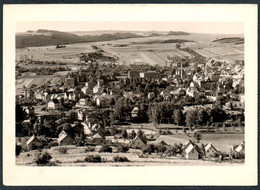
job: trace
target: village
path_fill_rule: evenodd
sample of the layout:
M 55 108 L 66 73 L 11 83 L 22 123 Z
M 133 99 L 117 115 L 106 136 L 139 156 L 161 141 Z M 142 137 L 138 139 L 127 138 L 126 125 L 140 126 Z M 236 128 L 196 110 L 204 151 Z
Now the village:
M 165 164 L 172 164 L 177 160 L 183 160 L 188 163 L 195 160 L 210 163 L 243 163 L 245 157 L 244 124 L 244 60 L 238 60 L 231 62 L 225 59 L 207 58 L 181 44 L 176 44 L 176 48 L 184 52 L 188 52 L 191 56 L 169 56 L 167 62 L 163 65 L 153 65 L 146 62 L 137 62 L 127 65 L 118 64 L 118 56 L 107 52 L 102 48 L 111 44 L 92 46 L 92 52 L 78 55 L 79 62 L 73 66 L 53 62 L 35 61 L 33 56 L 20 58 L 16 63 L 16 80 L 44 81 L 20 87 L 18 81 L 16 92 L 16 150 L 17 164 L 24 165 L 73 165 L 79 163 L 119 163 L 123 162 L 129 165 L 145 165 L 150 163 Z

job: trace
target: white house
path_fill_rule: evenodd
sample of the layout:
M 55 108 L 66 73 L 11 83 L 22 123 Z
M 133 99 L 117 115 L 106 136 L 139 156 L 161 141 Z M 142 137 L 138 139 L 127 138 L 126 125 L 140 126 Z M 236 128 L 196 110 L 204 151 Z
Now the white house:
M 26 143 L 27 147 L 30 148 L 33 146 L 41 146 L 42 144 L 42 143 L 37 137 L 36 138 L 34 134 Z
M 184 156 L 186 159 L 190 159 L 195 160 L 199 159 L 199 152 L 198 152 L 195 144 L 190 140 L 189 142 L 188 140 L 188 144 L 187 142 L 183 149 Z
M 70 135 L 63 131 L 60 133 L 63 133 L 59 135 L 58 142 L 59 145 L 70 145 L 74 144 L 74 140 Z
M 134 107 L 132 110 L 131 114 L 133 118 L 136 117 L 138 117 L 139 109 L 138 107 Z
M 47 109 L 60 109 L 61 108 L 61 104 L 60 103 L 57 99 L 52 99 L 54 100 L 50 100 L 47 105 Z
M 129 146 L 132 148 L 139 149 L 143 148 L 146 144 L 142 139 L 139 134 L 138 136 L 136 136 L 134 140 L 130 142 Z
M 217 152 L 217 149 L 210 143 L 209 143 L 203 148 L 205 148 L 205 152 L 206 156 L 207 156 L 216 152 Z

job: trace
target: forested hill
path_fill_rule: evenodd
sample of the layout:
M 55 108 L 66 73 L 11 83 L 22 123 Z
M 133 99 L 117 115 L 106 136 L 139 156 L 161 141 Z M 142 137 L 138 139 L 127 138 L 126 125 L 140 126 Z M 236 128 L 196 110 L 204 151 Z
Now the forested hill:
M 122 39 L 135 38 L 139 38 L 148 37 L 147 35 L 137 34 L 133 32 L 126 32 L 106 33 L 98 35 L 84 35 L 82 36 L 74 34 L 67 32 L 63 32 L 51 30 L 46 30 L 40 29 L 36 31 L 28 31 L 24 33 L 17 33 L 16 36 L 16 48 L 35 47 L 39 46 L 58 45 L 63 45 L 76 43 L 91 42 L 108 41 Z M 186 34 L 187 36 L 187 33 L 181 32 L 173 32 L 171 31 L 170 33 L 165 35 L 182 35 Z M 150 36 L 164 35 L 160 34 L 154 33 Z
M 25 33 L 16 34 L 16 48 L 34 47 L 37 46 L 59 45 L 63 45 L 75 43 L 88 42 L 92 42 L 107 41 L 121 39 L 133 38 L 144 37 L 144 36 L 131 33 L 118 33 L 110 34 L 92 35 L 78 36 L 78 35 L 65 32 L 56 31 L 50 30 L 39 30 L 35 31 L 29 31 Z
M 25 33 L 20 34 L 16 34 L 16 48 L 32 47 L 39 46 L 57 45 L 57 44 L 61 45 L 75 43 L 77 42 L 81 42 L 81 38 L 78 36 L 77 35 L 64 32 L 48 30 L 38 30 L 34 32 L 33 31 L 29 31 Z

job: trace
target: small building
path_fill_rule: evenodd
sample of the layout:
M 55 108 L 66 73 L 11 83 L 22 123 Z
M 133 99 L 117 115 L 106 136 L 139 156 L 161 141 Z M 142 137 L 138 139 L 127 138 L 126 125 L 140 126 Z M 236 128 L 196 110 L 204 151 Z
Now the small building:
M 90 139 L 91 143 L 100 144 L 106 143 L 105 142 L 105 138 L 101 136 L 101 135 L 97 133 L 96 135 L 95 135 Z
M 47 105 L 47 109 L 60 109 L 61 107 L 61 106 L 60 102 L 56 99 L 53 99 L 49 101 Z
M 140 76 L 140 72 L 138 71 L 128 71 L 128 78 L 132 79 L 135 78 L 139 78 Z
M 197 160 L 199 159 L 199 153 L 195 144 L 190 140 L 189 142 L 188 140 L 188 144 L 187 142 L 183 149 L 184 156 L 186 159 Z
M 138 136 L 136 136 L 134 140 L 130 142 L 129 146 L 132 148 L 139 149 L 143 148 L 146 144 L 142 139 L 139 134 Z
M 147 99 L 151 99 L 155 97 L 155 93 L 153 92 L 149 92 L 147 97 L 149 98 Z
M 243 140 L 240 145 L 238 145 L 232 146 L 232 150 L 239 153 L 244 153 L 245 149 L 245 144 Z
M 156 78 L 160 78 L 161 77 L 161 73 L 153 71 L 150 71 L 146 72 L 141 72 L 140 74 L 140 78 L 149 79 Z
M 111 97 L 108 95 L 101 95 L 103 96 L 98 96 L 96 99 L 96 106 L 100 107 L 101 108 L 111 107 L 110 106 Z
M 101 86 L 97 85 L 93 88 L 93 93 L 96 94 L 97 94 L 101 95 L 103 92 L 103 88 Z
M 63 131 L 59 134 L 58 143 L 60 145 L 72 145 L 74 144 L 74 140 L 69 134 L 64 131 Z
M 211 143 L 209 143 L 203 148 L 205 148 L 205 152 L 206 156 L 210 155 L 218 151 L 217 150 Z
M 133 118 L 138 117 L 139 109 L 138 107 L 134 107 L 131 112 L 132 119 Z
M 33 147 L 33 146 L 37 146 L 37 147 L 42 145 L 42 141 L 40 141 L 37 137 L 36 138 L 34 134 L 26 143 L 26 144 L 29 149 Z
M 91 88 L 88 86 L 88 82 L 81 90 L 84 94 L 91 94 L 92 92 Z

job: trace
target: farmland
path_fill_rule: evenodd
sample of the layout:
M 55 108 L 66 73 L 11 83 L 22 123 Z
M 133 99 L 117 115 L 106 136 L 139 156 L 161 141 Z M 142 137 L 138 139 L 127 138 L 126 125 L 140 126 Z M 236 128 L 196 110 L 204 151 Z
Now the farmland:
M 192 42 L 184 42 L 181 46 L 187 47 L 208 58 L 226 59 L 229 61 L 233 61 L 237 59 L 243 59 L 244 44 L 212 42 L 217 39 L 227 37 L 227 35 L 205 34 L 190 34 L 192 35 L 168 36 L 159 36 L 140 38 L 121 39 L 119 40 L 85 43 L 78 43 L 67 45 L 66 48 L 62 48 L 56 49 L 55 46 L 33 47 L 18 49 L 16 50 L 17 59 L 25 55 L 31 57 L 35 60 L 48 61 L 54 61 L 74 64 L 79 62 L 79 53 L 87 53 L 93 51 L 92 45 L 100 46 L 103 50 L 109 54 L 118 56 L 120 65 L 121 64 L 144 63 L 153 65 L 157 64 L 163 66 L 168 60 L 166 55 L 190 56 L 190 54 L 175 47 L 176 43 L 162 43 L 162 41 L 184 39 Z M 235 35 L 240 37 L 242 35 Z M 158 43 L 154 42 L 158 41 Z

